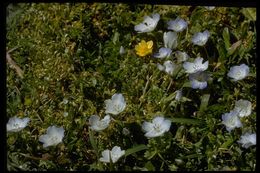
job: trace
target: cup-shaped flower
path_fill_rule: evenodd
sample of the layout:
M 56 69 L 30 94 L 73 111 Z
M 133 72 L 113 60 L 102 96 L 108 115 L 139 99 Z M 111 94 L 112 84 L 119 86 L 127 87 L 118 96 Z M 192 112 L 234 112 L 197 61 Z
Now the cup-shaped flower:
M 90 128 L 95 131 L 101 131 L 107 128 L 108 127 L 111 120 L 109 115 L 107 115 L 101 120 L 100 121 L 100 117 L 96 115 L 92 115 L 89 119 Z
M 248 76 L 249 72 L 249 67 L 247 65 L 243 64 L 242 64 L 238 66 L 235 66 L 231 67 L 227 75 L 229 76 L 227 77 L 233 78 L 233 81 L 236 81 L 241 80 Z
M 143 22 L 139 24 L 134 27 L 135 31 L 137 31 L 139 33 L 151 32 L 152 31 L 156 28 L 157 25 L 159 20 L 160 20 L 160 16 L 157 12 L 156 14 L 152 14 L 151 18 L 150 16 L 145 16 Z
M 243 134 L 238 141 L 238 143 L 242 144 L 242 147 L 247 148 L 249 148 L 251 146 L 256 145 L 256 133 L 250 133 L 246 132 L 248 133 Z
M 54 146 L 62 142 L 62 140 L 64 136 L 64 128 L 62 127 L 51 126 L 47 128 L 47 133 L 43 135 L 42 134 L 39 138 L 39 141 L 43 143 L 43 148 L 49 147 L 50 146 Z
M 234 110 L 238 112 L 238 116 L 240 117 L 249 116 L 251 113 L 252 109 L 252 105 L 250 101 L 241 99 L 235 102 L 235 106 Z
M 145 135 L 147 138 L 151 138 L 161 136 L 166 132 L 169 131 L 171 125 L 171 121 L 167 119 L 166 119 L 163 117 L 158 116 L 156 117 L 152 120 L 152 124 L 151 122 L 144 122 L 142 125 L 142 129 L 143 129 L 145 133 L 146 131 Z
M 172 75 L 174 71 L 176 68 L 176 66 L 172 61 L 168 60 L 166 61 L 165 61 L 163 65 L 162 65 L 158 63 L 157 62 L 157 66 L 160 71 L 164 71 L 169 74 Z
M 113 163 L 117 162 L 120 157 L 121 157 L 125 154 L 125 150 L 120 150 L 122 149 L 118 146 L 114 146 L 111 151 L 107 149 L 102 152 L 102 156 L 99 160 L 102 162 L 109 163 L 112 161 Z
M 125 99 L 124 98 L 122 94 L 121 93 L 117 94 L 117 93 L 113 95 L 111 99 L 105 100 L 105 113 L 109 113 L 114 115 L 118 115 L 120 113 L 125 109 L 126 105 Z
M 6 126 L 7 128 L 7 132 L 16 132 L 20 131 L 25 128 L 30 120 L 29 118 L 24 118 L 22 119 L 16 117 L 16 116 L 11 118 L 10 118 Z
M 177 61 L 178 63 L 186 61 L 189 59 L 189 55 L 185 52 L 179 51 L 177 51 L 174 53 L 177 59 Z
M 179 17 L 178 16 L 175 20 L 171 20 L 167 22 L 168 26 L 168 29 L 171 30 L 175 31 L 176 32 L 180 32 L 187 28 L 187 22 Z
M 201 89 L 201 90 L 207 87 L 207 82 L 209 78 L 209 74 L 203 71 L 198 71 L 200 72 L 193 73 L 189 75 L 189 79 L 191 83 L 191 87 L 194 89 Z
M 182 97 L 182 90 L 180 89 L 181 90 L 177 90 L 176 93 L 175 100 L 180 101 Z
M 121 46 L 119 52 L 120 56 L 121 55 L 125 54 L 125 50 L 123 46 Z
M 174 71 L 176 68 L 176 66 L 172 61 L 168 60 L 163 63 L 165 64 L 163 64 L 165 68 L 165 72 L 171 75 L 172 75 Z
M 154 56 L 156 58 L 162 58 L 169 57 L 171 55 L 172 51 L 170 48 L 160 48 L 159 51 L 159 53 L 155 53 Z
M 177 47 L 178 41 L 177 43 L 178 36 L 176 32 L 172 32 L 170 31 L 168 32 L 164 32 L 163 38 L 164 42 L 164 47 L 172 49 L 175 49 Z
M 141 40 L 141 42 L 136 45 L 135 48 L 137 55 L 141 56 L 142 57 L 152 53 L 153 45 L 153 41 L 149 41 L 147 42 L 143 40 Z
M 231 131 L 235 128 L 238 127 L 236 128 L 242 127 L 242 124 L 238 116 L 238 112 L 236 111 L 232 111 L 228 113 L 224 113 L 222 116 L 222 125 L 223 123 L 226 127 L 226 130 L 230 132 Z
M 183 63 L 183 66 L 186 71 L 184 72 L 189 73 L 195 73 L 201 71 L 205 71 L 208 67 L 208 61 L 207 61 L 203 63 L 201 62 L 203 62 L 203 58 L 199 57 L 198 57 L 193 61 L 195 62 L 187 62 L 187 61 Z
M 196 45 L 202 46 L 205 45 L 210 35 L 209 31 L 207 30 L 203 32 L 198 32 L 193 35 L 192 39 L 192 43 Z

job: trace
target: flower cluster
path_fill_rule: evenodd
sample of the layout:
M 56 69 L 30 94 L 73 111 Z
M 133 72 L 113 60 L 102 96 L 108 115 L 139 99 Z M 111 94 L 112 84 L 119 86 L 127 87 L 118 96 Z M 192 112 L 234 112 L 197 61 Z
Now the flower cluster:
M 226 127 L 227 131 L 231 131 L 235 128 L 239 128 L 243 126 L 240 120 L 240 118 L 242 118 L 250 115 L 252 111 L 252 105 L 250 101 L 241 99 L 237 101 L 236 100 L 234 109 L 232 110 L 228 113 L 224 113 L 222 116 L 222 125 L 223 123 Z M 256 135 L 251 136 L 249 133 L 247 133 L 243 135 L 239 141 L 242 145 L 242 147 L 248 148 L 249 146 L 254 145 L 255 145 L 256 141 L 255 139 L 254 139 Z

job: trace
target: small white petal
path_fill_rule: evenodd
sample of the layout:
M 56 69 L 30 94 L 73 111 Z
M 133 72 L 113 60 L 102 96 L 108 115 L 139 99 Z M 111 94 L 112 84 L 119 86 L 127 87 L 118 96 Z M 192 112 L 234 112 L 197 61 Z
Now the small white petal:
M 105 129 L 109 126 L 110 121 L 110 117 L 111 116 L 107 115 L 101 120 L 99 119 L 101 118 L 96 115 L 92 115 L 89 119 L 90 127 L 92 130 L 97 131 L 101 131 Z
M 169 57 L 171 55 L 172 51 L 171 49 L 167 48 L 160 48 L 159 51 L 159 53 L 154 54 L 154 57 L 157 58 L 162 58 Z
M 7 130 L 7 132 L 16 132 L 20 131 L 25 128 L 30 120 L 29 118 L 24 118 L 22 119 L 16 117 L 16 116 L 11 118 L 10 118 L 6 126 Z
M 163 64 L 165 68 L 165 72 L 171 75 L 172 75 L 176 67 L 176 65 L 172 62 L 169 60 L 168 60 L 163 63 L 165 64 Z
M 125 54 L 125 50 L 123 46 L 121 46 L 120 49 L 119 54 L 120 52 L 120 56 L 121 55 Z
M 186 61 L 189 59 L 189 55 L 185 52 L 177 51 L 176 50 L 175 55 L 177 59 L 178 63 Z
M 61 143 L 64 136 L 64 131 L 63 127 L 57 128 L 59 127 L 53 126 L 49 126 L 51 127 L 48 127 L 45 135 L 41 135 L 39 138 L 39 141 L 43 143 L 44 143 L 43 146 L 45 148 L 50 146 L 54 146 L 60 143 L 60 141 Z
M 157 14 L 153 14 L 152 17 L 148 16 L 146 16 L 144 17 L 144 21 L 140 24 L 139 24 L 134 27 L 135 31 L 136 31 L 140 33 L 149 32 L 153 31 L 156 27 L 158 22 L 160 19 L 160 15 L 156 13 Z
M 256 133 L 246 133 L 240 137 L 240 140 L 238 140 L 238 143 L 242 144 L 242 147 L 247 148 L 249 148 L 251 146 L 256 145 Z
M 180 101 L 180 100 L 182 96 L 182 90 L 180 89 L 181 90 L 177 90 L 176 93 L 175 99 L 178 101 Z
M 183 67 L 186 71 L 184 72 L 189 73 L 195 73 L 201 71 L 205 71 L 208 67 L 208 61 L 207 61 L 203 63 L 201 62 L 203 62 L 203 58 L 198 57 L 193 61 L 195 62 L 185 62 L 183 63 Z
M 168 29 L 170 30 L 174 30 L 176 32 L 180 32 L 187 28 L 187 22 L 182 19 L 178 17 L 174 20 L 172 20 L 168 21 Z
M 110 152 L 107 148 L 107 150 L 105 150 L 102 152 L 102 156 L 99 160 L 102 162 L 109 163 L 110 161 Z
M 146 132 L 145 135 L 146 137 L 150 138 L 157 137 L 162 135 L 166 132 L 169 131 L 171 125 L 171 121 L 163 118 L 164 117 L 155 117 L 152 121 L 152 123 L 148 122 L 144 122 L 142 126 L 143 130 Z
M 122 94 L 114 94 L 111 99 L 105 100 L 105 106 L 106 104 L 105 109 L 106 109 L 105 113 L 109 113 L 114 115 L 118 115 L 120 113 L 125 109 L 126 105 L 126 103 Z
M 241 117 L 249 116 L 251 114 L 252 110 L 252 105 L 250 101 L 241 99 L 237 101 L 236 101 L 234 110 L 238 112 L 238 116 Z
M 227 75 L 229 76 L 227 77 L 233 78 L 233 81 L 236 81 L 241 80 L 248 76 L 249 72 L 249 67 L 247 65 L 243 64 L 242 64 L 238 66 L 234 66 L 230 68 L 230 70 Z
M 229 132 L 235 128 L 236 128 L 242 127 L 242 124 L 238 116 L 238 112 L 234 111 L 231 111 L 231 112 L 223 114 L 222 117 L 222 125 L 223 123 L 226 127 L 227 131 L 229 131 Z
M 172 32 L 170 31 L 168 32 L 164 32 L 163 38 L 164 42 L 164 47 L 172 49 L 175 49 L 177 47 L 178 41 L 177 43 L 178 36 L 176 32 Z
M 207 31 L 195 33 L 192 38 L 192 40 L 193 44 L 201 46 L 205 45 L 210 35 L 209 31 L 205 30 Z

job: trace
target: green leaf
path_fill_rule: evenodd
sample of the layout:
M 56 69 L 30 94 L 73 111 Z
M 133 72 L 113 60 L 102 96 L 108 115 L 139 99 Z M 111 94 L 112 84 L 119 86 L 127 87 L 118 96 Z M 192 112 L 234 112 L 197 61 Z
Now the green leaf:
M 220 148 L 224 148 L 227 149 L 234 141 L 234 139 L 233 138 L 229 138 L 227 141 L 222 144 Z
M 146 167 L 148 171 L 155 171 L 155 168 L 151 162 L 152 161 L 148 161 L 145 165 L 145 169 Z
M 115 44 L 118 42 L 119 42 L 119 35 L 121 35 L 117 32 L 114 33 L 116 34 L 114 34 L 112 42 Z
M 210 98 L 210 94 L 204 94 L 201 99 L 200 109 L 199 110 L 200 112 L 203 111 L 207 108 L 209 99 Z
M 126 150 L 125 152 L 125 156 L 127 156 L 140 151 L 148 149 L 148 147 L 146 145 L 142 144 L 141 145 L 133 146 L 135 147 Z
M 90 128 L 89 130 L 89 136 L 91 145 L 93 149 L 94 149 L 97 156 L 98 158 L 98 148 L 95 140 L 93 134 L 93 132 Z
M 222 34 L 224 41 L 226 50 L 227 49 L 230 47 L 230 36 L 229 31 L 227 27 L 225 27 Z
M 172 122 L 177 123 L 189 124 L 198 125 L 204 124 L 205 122 L 201 120 L 196 119 L 184 118 L 170 118 Z
M 203 157 L 203 154 L 190 154 L 192 155 L 183 156 L 178 159 L 187 159 L 196 158 Z
M 252 21 L 256 21 L 256 8 L 243 8 L 241 11 L 245 17 Z

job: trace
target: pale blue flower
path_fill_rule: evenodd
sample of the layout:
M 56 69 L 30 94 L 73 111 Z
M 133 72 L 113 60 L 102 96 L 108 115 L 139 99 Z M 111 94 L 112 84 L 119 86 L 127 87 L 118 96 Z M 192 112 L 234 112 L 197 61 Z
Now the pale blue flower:
M 188 60 L 189 59 L 189 55 L 185 52 L 180 51 L 176 51 L 175 53 L 176 59 L 177 57 L 177 62 L 180 62 L 178 63 L 183 62 L 184 62 Z
M 16 117 L 16 116 L 11 118 L 10 118 L 6 126 L 7 130 L 7 132 L 16 132 L 20 131 L 25 128 L 30 120 L 29 118 L 23 118 L 21 119 Z
M 152 14 L 152 17 L 148 16 L 146 16 L 144 17 L 144 21 L 140 24 L 139 24 L 134 27 L 135 31 L 139 32 L 140 33 L 149 32 L 153 31 L 156 27 L 158 23 L 159 19 L 160 21 L 160 16 L 157 12 L 156 14 Z
M 172 32 L 170 31 L 168 32 L 164 32 L 163 38 L 164 42 L 164 47 L 172 49 L 175 49 L 177 47 L 178 41 L 177 43 L 178 36 L 176 32 Z
M 109 163 L 112 161 L 112 163 L 116 163 L 120 157 L 121 157 L 125 154 L 125 150 L 120 150 L 122 149 L 118 146 L 114 146 L 111 151 L 107 149 L 102 152 L 102 156 L 99 160 L 102 162 Z
M 125 54 L 125 50 L 123 46 L 121 46 L 120 49 L 119 54 L 120 52 L 120 56 L 121 55 Z
M 247 133 L 249 132 L 246 133 L 240 137 L 240 140 L 238 140 L 238 143 L 242 144 L 242 147 L 247 148 L 249 148 L 251 146 L 256 145 L 256 133 Z
M 159 53 L 154 54 L 154 57 L 157 58 L 162 58 L 169 57 L 171 55 L 172 51 L 171 49 L 167 48 L 160 48 L 159 51 Z
M 222 124 L 224 124 L 226 126 L 226 130 L 230 132 L 231 131 L 235 128 L 238 128 L 243 126 L 238 116 L 238 112 L 236 111 L 232 111 L 228 113 L 224 113 L 222 116 Z
M 64 136 L 64 131 L 63 127 L 57 128 L 59 127 L 53 126 L 51 126 L 47 128 L 47 133 L 45 135 L 41 135 L 39 138 L 39 141 L 43 143 L 43 148 L 49 147 L 50 146 L 54 146 L 62 142 L 62 140 Z
M 236 81 L 241 80 L 248 76 L 249 72 L 249 67 L 247 65 L 243 64 L 242 64 L 238 66 L 234 66 L 230 68 L 230 70 L 227 75 L 229 77 L 234 79 L 231 80 Z
M 180 89 L 181 90 L 177 90 L 176 93 L 175 100 L 180 101 L 182 97 L 182 90 Z
M 191 87 L 194 89 L 203 89 L 207 87 L 207 82 L 209 78 L 209 76 L 206 72 L 200 71 L 199 72 L 193 73 L 189 75 L 189 79 L 191 83 Z
M 106 114 L 111 113 L 109 114 L 117 115 L 122 112 L 125 108 L 126 107 L 126 103 L 122 94 L 119 93 L 118 95 L 117 93 L 113 95 L 111 99 L 105 100 L 105 110 L 106 108 L 105 112 Z
M 187 22 L 179 17 L 178 16 L 175 20 L 171 20 L 167 22 L 168 26 L 169 31 L 170 30 L 174 30 L 176 32 L 180 32 L 187 28 Z
M 203 62 L 203 58 L 199 57 L 198 57 L 193 61 L 195 62 L 185 62 L 184 61 L 183 66 L 186 71 L 184 72 L 189 73 L 195 73 L 201 71 L 205 71 L 208 67 L 208 61 L 204 62 L 206 63 L 201 63 Z
M 205 45 L 210 35 L 209 31 L 207 30 L 203 32 L 201 32 L 195 33 L 192 38 L 192 40 L 193 44 L 201 46 Z
M 152 120 L 152 123 L 148 122 L 144 122 L 142 125 L 142 129 L 146 132 L 145 135 L 147 138 L 151 138 L 161 136 L 166 132 L 169 131 L 171 125 L 171 121 L 167 119 L 163 118 L 165 117 L 158 117 L 160 116 L 156 117 Z
M 252 105 L 250 101 L 241 99 L 235 102 L 235 106 L 234 110 L 238 112 L 238 116 L 240 117 L 249 116 L 251 113 L 252 109 Z
M 101 120 L 100 121 L 100 117 L 96 115 L 92 115 L 89 119 L 90 128 L 95 131 L 101 131 L 107 128 L 108 127 L 111 120 L 109 115 L 107 115 Z
M 176 66 L 172 61 L 168 60 L 166 61 L 165 61 L 163 65 L 162 65 L 158 63 L 157 62 L 157 66 L 160 71 L 164 71 L 169 74 L 172 75 L 174 71 L 176 68 Z

